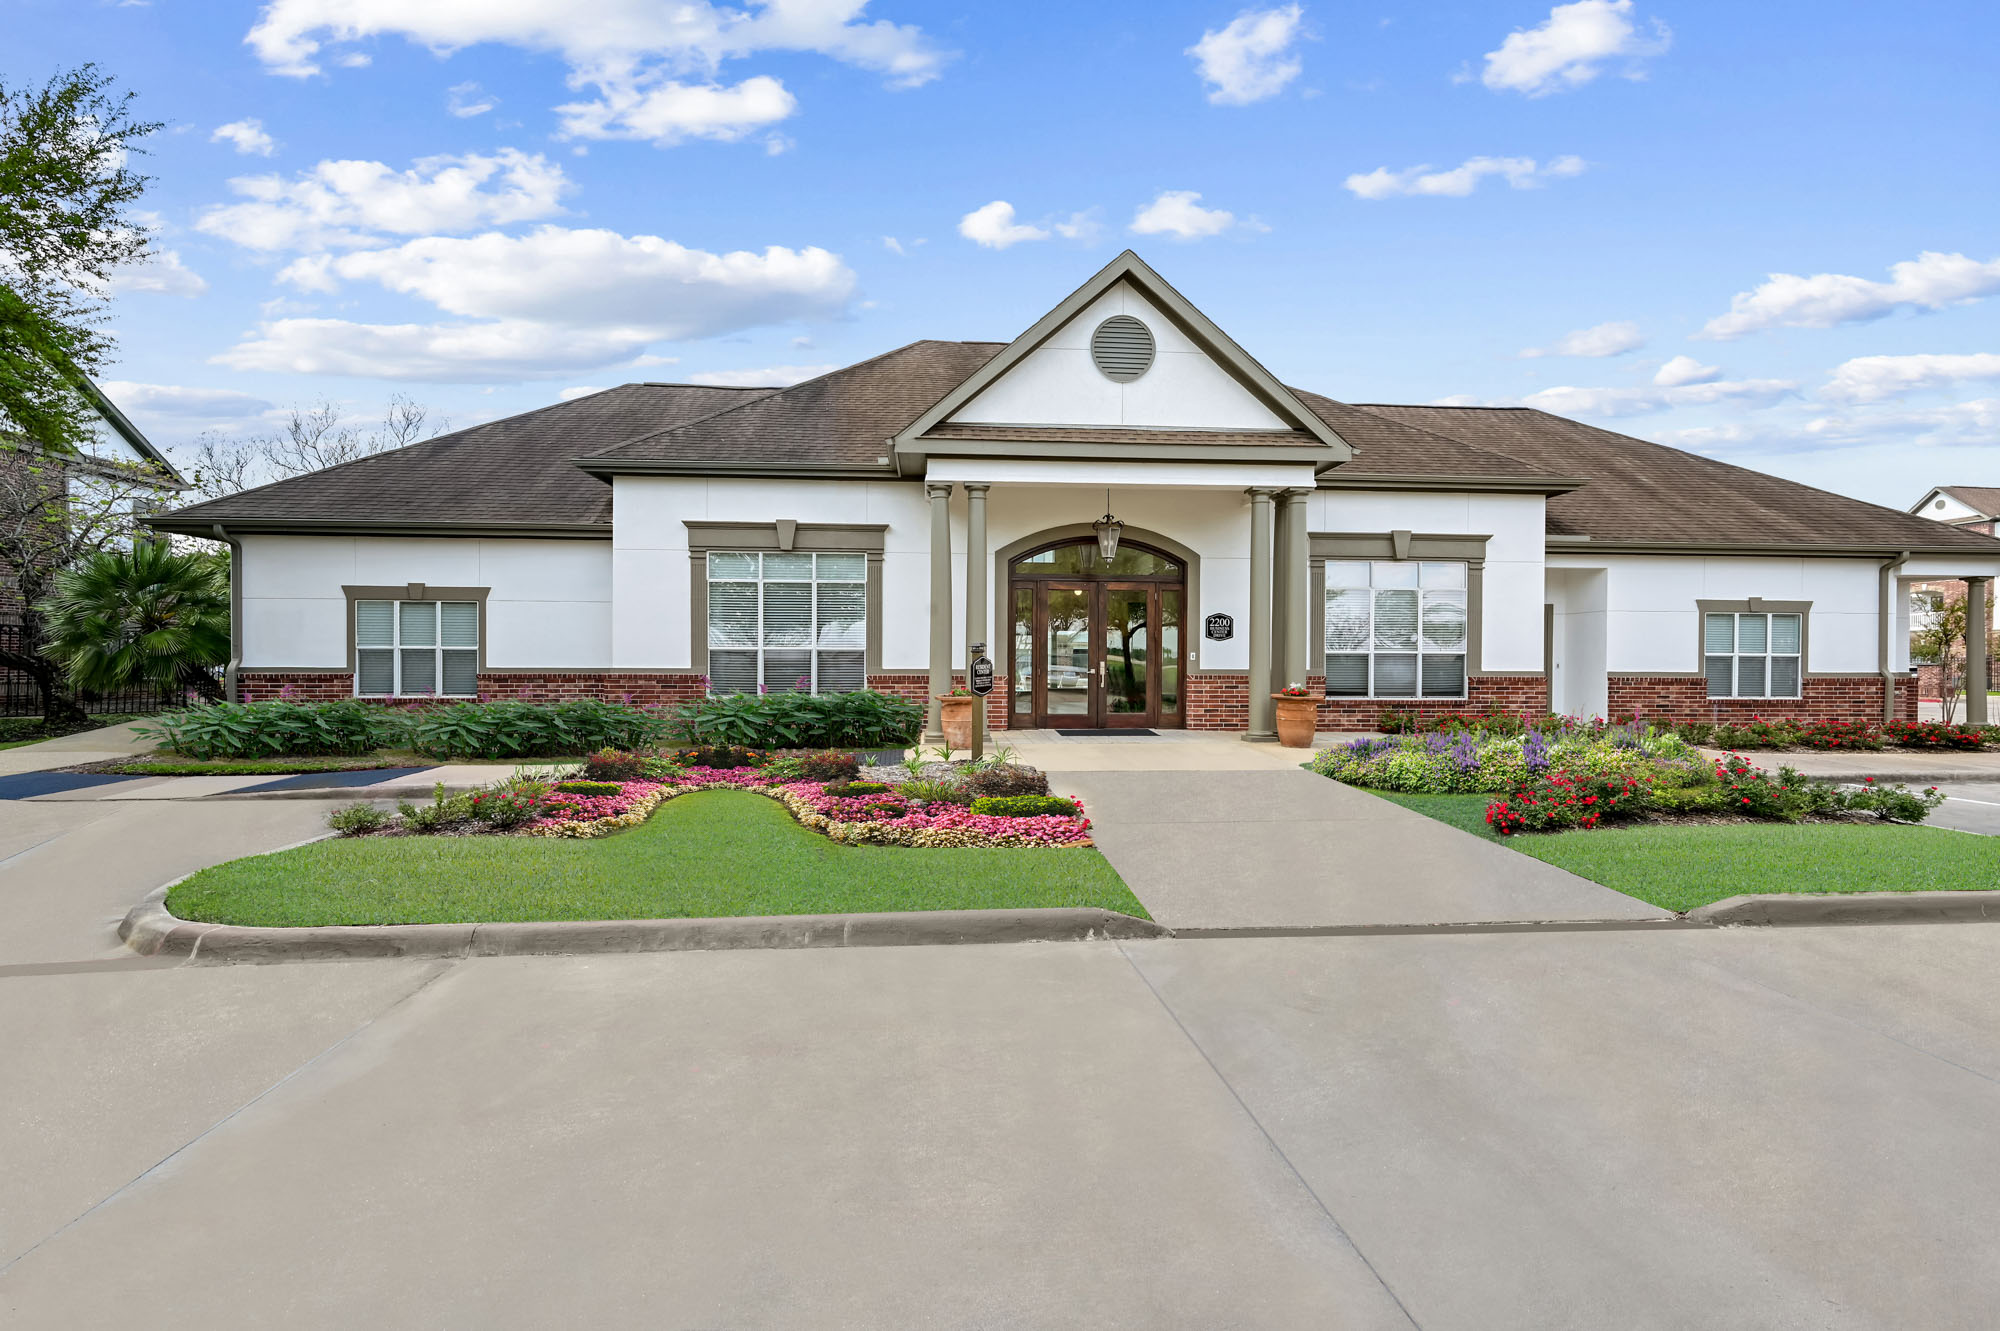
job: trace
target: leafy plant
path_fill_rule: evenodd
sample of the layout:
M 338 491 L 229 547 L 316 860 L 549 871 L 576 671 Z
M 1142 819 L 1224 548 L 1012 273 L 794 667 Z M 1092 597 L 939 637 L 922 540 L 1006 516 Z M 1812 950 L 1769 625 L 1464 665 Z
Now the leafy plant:
M 896 788 L 897 792 L 907 798 L 924 802 L 969 805 L 974 797 L 965 782 L 954 778 L 923 778 L 899 783 Z
M 599 795 L 615 795 L 621 792 L 623 786 L 615 781 L 587 780 L 573 780 L 559 783 L 554 786 L 556 792 L 568 794 Z
M 500 830 L 512 830 L 549 813 L 551 789 L 546 783 L 532 780 L 516 779 L 473 793 L 466 803 L 466 813 L 471 819 L 491 825 Z M 598 787 L 603 783 L 570 783 Z M 609 793 L 615 793 L 621 788 L 611 784 Z
M 245 758 L 275 755 L 355 755 L 393 744 L 403 729 L 404 717 L 395 710 L 353 699 L 316 703 L 299 703 L 282 700 L 240 704 L 214 703 L 160 715 L 153 726 L 137 729 L 138 735 L 156 740 L 167 751 L 194 758 Z
M 641 754 L 606 748 L 593 753 L 586 759 L 582 773 L 585 778 L 599 782 L 618 782 L 641 779 L 647 759 Z
M 432 803 L 428 805 L 415 805 L 406 801 L 399 803 L 398 809 L 406 828 L 415 833 L 436 833 L 462 825 L 474 816 L 474 796 L 468 795 L 447 796 L 443 782 L 438 782 L 434 787 Z
M 971 807 L 973 814 L 996 817 L 1081 816 L 1081 807 L 1076 801 L 1061 797 L 1042 795 L 1022 795 L 975 799 Z
M 874 782 L 836 781 L 825 784 L 822 788 L 822 793 L 837 798 L 843 798 L 878 795 L 889 793 L 892 787 L 884 783 Z
M 1981 748 L 1986 741 L 1986 730 L 1977 726 L 1961 726 L 1940 722 L 1911 722 L 1898 720 L 1885 723 L 1884 732 L 1891 741 L 1907 747 L 1929 749 L 1971 750 Z
M 896 695 L 865 690 L 847 693 L 817 694 L 798 692 L 710 697 L 683 704 L 672 718 L 681 738 L 692 742 L 762 748 L 859 749 L 903 748 L 915 741 L 924 723 L 924 706 Z
M 1872 778 L 1867 778 L 1861 788 L 1844 792 L 1847 808 L 1857 812 L 1869 812 L 1885 820 L 1914 823 L 1923 821 L 1946 799 L 1936 787 L 1930 787 L 1921 792 L 1911 792 L 1904 783 L 1886 787 L 1876 785 Z
M 769 756 L 761 752 L 736 746 L 703 746 L 681 751 L 673 755 L 673 761 L 684 767 L 701 767 L 723 769 L 764 766 L 769 760 Z
M 328 814 L 327 821 L 329 828 L 344 835 L 354 836 L 376 832 L 387 826 L 392 818 L 387 812 L 367 803 L 357 803 L 335 809 Z
M 128 548 L 101 551 L 55 575 L 52 594 L 40 606 L 46 651 L 62 663 L 67 677 L 74 687 L 106 694 L 146 684 L 169 690 L 191 689 L 214 699 L 221 693 L 211 669 L 228 659 L 230 640 L 229 573 L 226 559 L 204 552 L 178 552 L 161 541 L 137 540 Z
M 668 736 L 673 720 L 662 710 L 588 698 L 548 704 L 509 700 L 439 704 L 408 710 L 407 745 L 422 756 L 498 758 L 569 755 L 607 749 L 629 751 L 655 746 Z

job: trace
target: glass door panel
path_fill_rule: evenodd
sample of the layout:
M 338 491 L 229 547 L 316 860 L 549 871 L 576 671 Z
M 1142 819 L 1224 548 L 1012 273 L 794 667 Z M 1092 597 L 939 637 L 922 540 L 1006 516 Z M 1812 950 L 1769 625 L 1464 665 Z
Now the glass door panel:
M 1159 656 L 1155 669 L 1159 679 L 1159 707 L 1161 724 L 1178 724 L 1178 715 L 1181 711 L 1182 593 L 1181 588 L 1162 586 L 1158 593 L 1159 623 L 1157 633 Z
M 1143 721 L 1150 712 L 1150 686 L 1154 672 L 1152 632 L 1149 610 L 1151 588 L 1111 586 L 1104 590 L 1103 650 L 1106 711 L 1111 716 L 1121 716 Z
M 1088 717 L 1092 711 L 1092 697 L 1090 588 L 1045 585 L 1044 597 L 1043 671 L 1046 696 L 1045 713 L 1058 718 Z
M 1035 706 L 1034 675 L 1034 594 L 1033 585 L 1018 584 L 1012 588 L 1013 620 L 1012 624 L 1011 693 L 1011 710 L 1019 719 L 1014 724 L 1024 726 L 1032 725 Z

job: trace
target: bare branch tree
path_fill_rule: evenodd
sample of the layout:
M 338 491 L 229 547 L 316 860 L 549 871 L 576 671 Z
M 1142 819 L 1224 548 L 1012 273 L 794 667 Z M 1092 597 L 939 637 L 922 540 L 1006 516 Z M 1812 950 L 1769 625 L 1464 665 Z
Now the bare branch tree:
M 342 409 L 325 399 L 310 408 L 294 408 L 282 429 L 274 434 L 235 439 L 210 432 L 198 438 L 191 473 L 197 495 L 206 500 L 401 448 L 434 436 L 449 428 L 447 419 L 431 423 L 429 409 L 400 393 L 390 397 L 380 424 L 369 430 L 346 425 Z

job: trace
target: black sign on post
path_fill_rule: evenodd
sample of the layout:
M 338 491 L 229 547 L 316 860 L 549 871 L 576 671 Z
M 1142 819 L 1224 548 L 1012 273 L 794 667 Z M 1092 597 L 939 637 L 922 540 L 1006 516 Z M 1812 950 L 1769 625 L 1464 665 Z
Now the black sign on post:
M 983 697 L 990 694 L 995 686 L 994 666 L 990 658 L 982 655 L 974 658 L 970 663 L 968 686 L 973 694 Z
M 1220 642 L 1231 640 L 1234 635 L 1234 618 L 1226 613 L 1216 612 L 1205 617 L 1205 635 L 1207 639 Z

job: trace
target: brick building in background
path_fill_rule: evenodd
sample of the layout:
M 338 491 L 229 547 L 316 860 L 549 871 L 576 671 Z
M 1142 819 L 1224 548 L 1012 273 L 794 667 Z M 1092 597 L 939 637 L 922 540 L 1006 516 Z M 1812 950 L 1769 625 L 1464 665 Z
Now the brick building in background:
M 2000 519 L 2000 487 L 1962 486 L 1939 486 L 1929 491 L 1908 512 L 1957 528 L 1991 536 L 1996 534 L 1996 519 Z M 1965 596 L 1968 584 L 1960 579 L 1915 582 L 1911 586 L 1911 629 L 1913 634 L 1928 627 L 1937 610 L 1947 601 Z M 1935 701 L 1942 693 L 1940 665 L 1918 662 L 1916 668 L 1920 698 Z M 1989 585 L 1987 625 L 1992 625 L 1993 594 Z

